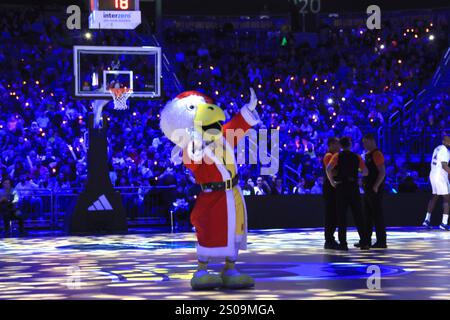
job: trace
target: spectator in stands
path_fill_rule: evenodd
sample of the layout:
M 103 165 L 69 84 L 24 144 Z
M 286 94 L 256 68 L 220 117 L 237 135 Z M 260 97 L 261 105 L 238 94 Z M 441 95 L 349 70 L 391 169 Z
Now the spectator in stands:
M 39 185 L 35 183 L 32 179 L 25 174 L 20 175 L 20 180 L 17 184 L 15 189 L 20 195 L 22 199 L 21 200 L 22 206 L 27 212 L 31 213 L 31 218 L 39 218 L 37 217 L 43 218 L 39 215 L 42 213 L 43 205 L 42 198 L 36 193 L 39 189 Z
M 349 118 L 347 122 L 347 124 L 343 131 L 343 136 L 350 137 L 353 144 L 353 150 L 357 152 L 360 151 L 360 142 L 362 138 L 362 134 L 360 129 L 355 125 L 353 119 Z
M 255 195 L 266 195 L 271 193 L 271 191 L 270 187 L 266 181 L 260 176 L 259 176 L 256 181 L 256 186 L 254 187 L 254 191 Z
M 314 185 L 311 189 L 310 193 L 313 194 L 322 194 L 323 186 L 323 177 L 321 176 L 322 177 L 318 177 L 314 184 Z
M 283 185 L 283 181 L 281 177 L 276 177 L 275 180 L 275 184 L 273 188 L 271 188 L 272 192 L 272 194 L 277 195 L 283 195 L 288 193 L 288 192 L 284 187 Z
M 208 30 L 186 32 L 179 29 L 169 28 L 163 32 L 166 50 L 176 54 L 175 65 L 180 80 L 186 89 L 196 89 L 211 94 L 229 117 L 233 116 L 247 99 L 247 87 L 254 85 L 263 111 L 261 128 L 280 130 L 280 169 L 286 164 L 298 171 L 304 183 L 295 188 L 295 193 L 307 193 L 307 187 L 320 176 L 321 164 L 315 154 L 325 154 L 325 141 L 338 133 L 352 136 L 355 150 L 360 148 L 361 131 L 375 131 L 395 111 L 416 95 L 432 75 L 448 44 L 448 21 L 434 22 L 433 26 L 422 19 L 416 23 L 385 24 L 382 34 L 366 32 L 362 34 L 351 28 L 337 28 L 325 25 L 319 31 L 317 46 L 304 46 L 278 32 L 237 30 L 222 35 L 220 39 Z M 145 45 L 136 32 L 102 30 L 95 33 L 94 39 L 83 40 L 81 31 L 68 31 L 52 19 L 43 18 L 41 7 L 26 9 L 8 9 L 0 24 L 0 32 L 4 41 L 0 42 L 0 96 L 2 100 L 0 120 L 0 170 L 19 180 L 21 175 L 29 176 L 41 187 L 47 187 L 58 191 L 83 185 L 87 161 L 87 156 L 83 138 L 86 131 L 86 116 L 90 109 L 90 101 L 71 99 L 72 84 L 71 61 L 65 58 L 71 54 L 72 45 L 89 41 L 109 45 Z M 114 185 L 159 184 L 171 154 L 171 144 L 161 135 L 158 125 L 159 113 L 166 99 L 178 93 L 165 80 L 162 101 L 133 101 L 133 113 L 116 113 L 105 109 L 110 125 L 110 139 L 111 177 Z M 421 133 L 426 131 L 428 121 L 439 131 L 450 123 L 450 100 L 448 91 L 427 100 L 417 113 L 404 121 L 405 131 Z M 253 177 L 259 174 L 255 165 L 244 165 L 241 172 Z M 172 175 L 175 181 L 179 181 L 186 176 L 180 166 L 174 166 Z M 185 190 L 195 190 L 194 181 L 187 179 Z M 432 31 L 435 41 L 429 41 L 428 36 Z M 405 32 L 410 27 L 416 28 L 417 32 Z M 394 174 L 402 169 L 397 166 L 393 166 Z M 249 185 L 246 192 L 256 191 Z
M 303 178 L 299 178 L 299 180 L 297 184 L 293 189 L 292 193 L 295 194 L 304 194 L 309 193 L 307 189 L 305 187 L 305 180 Z
M 11 180 L 8 178 L 4 178 L 2 182 L 2 189 L 0 189 L 0 215 L 3 220 L 4 224 L 4 230 L 5 236 L 9 236 L 11 230 L 10 225 L 12 220 L 18 220 L 19 228 L 19 233 L 24 236 L 25 232 L 24 225 L 24 220 L 21 211 L 18 209 L 19 197 L 17 192 L 12 186 Z
M 244 186 L 242 188 L 243 194 L 244 196 L 251 195 L 255 195 L 254 184 L 253 180 L 250 177 L 246 182 Z

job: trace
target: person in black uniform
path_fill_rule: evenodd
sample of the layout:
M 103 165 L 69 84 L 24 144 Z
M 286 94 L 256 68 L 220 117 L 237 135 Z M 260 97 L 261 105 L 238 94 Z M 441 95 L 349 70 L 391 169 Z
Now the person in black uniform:
M 361 170 L 364 177 L 369 173 L 361 157 L 350 151 L 351 147 L 351 141 L 349 137 L 340 138 L 340 143 L 343 150 L 339 153 L 334 155 L 328 165 L 326 170 L 328 179 L 331 185 L 336 188 L 336 200 L 339 244 L 339 250 L 348 250 L 347 241 L 347 220 L 346 216 L 347 210 L 350 206 L 353 217 L 360 239 L 360 246 L 361 250 L 369 250 L 369 245 L 368 234 L 366 230 L 366 225 L 362 210 L 361 198 L 359 189 L 358 178 L 358 170 Z M 333 177 L 333 171 L 337 166 L 337 176 Z
M 323 164 L 325 175 L 323 186 L 323 194 L 325 205 L 325 223 L 324 230 L 325 242 L 324 249 L 338 249 L 339 245 L 335 240 L 334 235 L 337 225 L 336 197 L 336 190 L 330 183 L 326 175 L 326 168 L 330 162 L 334 154 L 338 153 L 340 149 L 339 138 L 333 137 L 328 139 L 327 146 L 328 144 L 328 149 L 327 153 L 323 156 Z
M 386 234 L 386 230 L 383 213 L 382 204 L 384 186 L 385 176 L 386 175 L 384 159 L 382 152 L 378 148 L 374 136 L 370 134 L 366 134 L 363 139 L 363 144 L 366 151 L 365 156 L 365 162 L 368 169 L 368 175 L 363 178 L 363 187 L 364 189 L 363 204 L 366 217 L 368 237 L 369 241 L 371 241 L 373 228 L 375 225 L 376 237 L 376 243 L 370 246 L 373 248 L 387 248 Z

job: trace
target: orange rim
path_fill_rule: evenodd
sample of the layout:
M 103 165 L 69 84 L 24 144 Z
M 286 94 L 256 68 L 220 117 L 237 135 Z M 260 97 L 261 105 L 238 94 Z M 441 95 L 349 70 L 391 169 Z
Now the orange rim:
M 112 94 L 116 97 L 119 98 L 126 92 L 130 92 L 132 90 L 128 88 L 111 88 L 109 89 Z

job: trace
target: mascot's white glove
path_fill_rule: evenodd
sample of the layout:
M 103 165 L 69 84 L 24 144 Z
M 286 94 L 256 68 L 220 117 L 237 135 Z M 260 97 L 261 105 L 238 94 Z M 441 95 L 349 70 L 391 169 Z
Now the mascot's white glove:
M 252 112 L 254 111 L 257 105 L 257 98 L 255 92 L 253 88 L 250 88 L 250 102 L 243 106 L 247 108 Z
M 260 118 L 257 111 L 255 110 L 258 102 L 255 92 L 253 88 L 250 88 L 250 101 L 242 107 L 241 112 L 242 115 L 247 122 L 252 126 L 256 125 L 260 122 Z

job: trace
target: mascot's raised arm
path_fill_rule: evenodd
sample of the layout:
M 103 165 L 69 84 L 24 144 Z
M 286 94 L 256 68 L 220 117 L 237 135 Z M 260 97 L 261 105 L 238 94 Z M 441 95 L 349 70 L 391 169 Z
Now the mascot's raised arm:
M 162 111 L 160 125 L 163 132 L 170 140 L 183 150 L 183 164 L 192 171 L 197 183 L 201 186 L 202 191 L 197 199 L 191 215 L 191 221 L 196 231 L 197 239 L 198 269 L 194 274 L 191 281 L 192 289 L 212 289 L 222 287 L 233 289 L 247 288 L 254 286 L 254 280 L 249 276 L 238 272 L 235 268 L 235 263 L 238 257 L 239 249 L 246 249 L 247 241 L 247 220 L 245 204 L 241 189 L 238 184 L 238 172 L 233 148 L 251 127 L 259 123 L 260 119 L 256 110 L 257 100 L 254 90 L 250 89 L 251 95 L 250 102 L 242 107 L 240 111 L 232 119 L 225 123 L 225 115 L 221 108 L 214 104 L 211 98 L 197 91 L 186 91 L 169 101 Z M 225 258 L 225 267 L 219 276 L 208 271 L 208 264 L 211 258 Z

